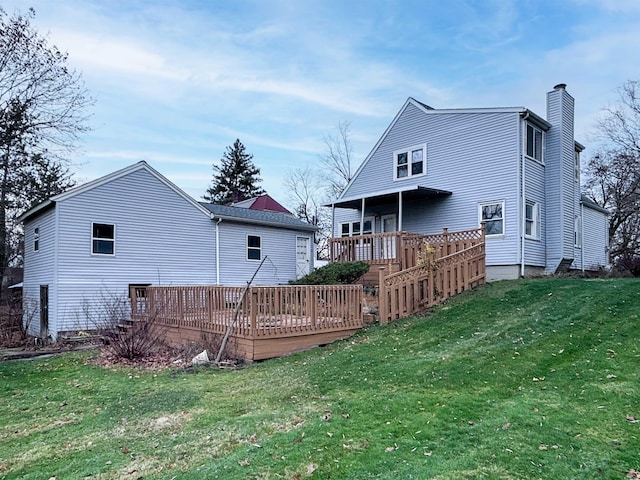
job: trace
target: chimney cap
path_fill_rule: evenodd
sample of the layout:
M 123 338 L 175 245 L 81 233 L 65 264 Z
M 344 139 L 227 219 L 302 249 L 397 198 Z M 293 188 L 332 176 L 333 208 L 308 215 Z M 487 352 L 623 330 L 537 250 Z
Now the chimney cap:
M 564 83 L 559 83 L 553 87 L 555 91 L 556 90 L 562 89 L 562 90 L 566 89 L 566 86 L 568 86 Z

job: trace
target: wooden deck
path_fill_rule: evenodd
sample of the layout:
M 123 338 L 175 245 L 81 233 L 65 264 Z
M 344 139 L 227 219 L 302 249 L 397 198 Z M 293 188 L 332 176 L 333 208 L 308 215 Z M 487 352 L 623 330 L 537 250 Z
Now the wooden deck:
M 363 327 L 362 302 L 362 287 L 358 285 L 342 286 L 292 286 L 250 287 L 238 308 L 244 287 L 205 286 L 157 287 L 135 288 L 132 294 L 132 317 L 143 320 L 151 318 L 161 326 L 170 344 L 181 345 L 188 343 L 205 343 L 214 336 L 222 337 L 228 329 L 237 307 L 238 316 L 232 330 L 229 348 L 234 356 L 250 361 L 275 357 L 329 343 L 341 338 L 349 337 Z

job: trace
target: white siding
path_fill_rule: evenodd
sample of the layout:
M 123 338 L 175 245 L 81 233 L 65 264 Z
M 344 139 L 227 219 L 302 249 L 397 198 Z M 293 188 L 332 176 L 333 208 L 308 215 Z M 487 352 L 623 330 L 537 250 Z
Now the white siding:
M 55 312 L 58 320 L 57 330 L 66 331 L 93 327 L 85 318 L 83 304 L 100 305 L 103 295 L 127 298 L 128 284 L 147 283 L 163 285 L 194 284 L 215 284 L 215 246 L 214 225 L 210 218 L 146 170 L 140 169 L 61 201 L 58 205 L 59 238 L 57 292 L 58 300 Z M 91 251 L 92 222 L 114 224 L 116 231 L 115 256 L 93 255 Z
M 27 324 L 29 335 L 39 335 L 40 331 L 39 317 L 40 311 L 39 298 L 41 285 L 49 285 L 49 330 L 56 330 L 56 319 L 54 314 L 56 306 L 55 266 L 56 244 L 56 213 L 55 208 L 51 209 L 40 215 L 34 220 L 26 222 L 24 226 L 25 238 L 24 265 L 23 294 L 24 319 Z M 34 234 L 35 228 L 39 228 L 39 250 L 34 252 Z
M 583 209 L 583 228 L 584 268 L 587 270 L 595 270 L 609 265 L 608 250 L 608 220 L 607 215 L 597 210 L 584 206 Z
M 248 260 L 247 255 L 247 235 L 254 235 L 261 237 L 261 258 L 268 257 L 254 279 L 254 285 L 267 285 L 284 284 L 296 279 L 296 237 L 308 237 L 313 244 L 313 236 L 310 232 L 247 224 L 242 224 L 224 220 L 219 224 L 220 234 L 220 280 L 223 285 L 245 285 L 252 277 L 260 264 L 260 260 Z

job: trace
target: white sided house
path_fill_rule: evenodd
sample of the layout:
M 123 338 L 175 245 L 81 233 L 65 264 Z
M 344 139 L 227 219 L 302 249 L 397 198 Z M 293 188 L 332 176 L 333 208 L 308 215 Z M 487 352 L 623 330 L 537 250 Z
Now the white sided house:
M 23 291 L 25 319 L 30 334 L 56 339 L 60 333 L 96 328 L 96 319 L 105 314 L 105 306 L 113 307 L 114 302 L 127 305 L 130 286 L 155 285 L 245 285 L 262 261 L 265 260 L 253 283 L 260 285 L 282 284 L 300 277 L 312 269 L 314 227 L 285 213 L 204 204 L 197 202 L 144 162 L 140 162 L 55 196 L 21 215 L 25 234 L 24 274 Z
M 339 197 L 329 204 L 333 209 L 333 230 L 336 237 L 355 236 L 400 231 L 422 234 L 437 234 L 447 227 L 450 231 L 472 229 L 484 225 L 486 237 L 486 267 L 488 281 L 537 274 L 551 274 L 565 269 L 596 270 L 608 265 L 607 211 L 582 196 L 580 186 L 580 152 L 585 148 L 574 140 L 574 100 L 563 83 L 547 93 L 546 119 L 523 107 L 500 108 L 435 109 L 411 98 L 407 100 Z

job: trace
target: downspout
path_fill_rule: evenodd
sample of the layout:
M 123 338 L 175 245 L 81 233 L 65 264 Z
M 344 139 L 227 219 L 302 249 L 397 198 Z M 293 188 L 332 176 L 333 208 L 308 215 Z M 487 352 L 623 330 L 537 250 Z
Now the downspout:
M 399 204 L 398 211 L 398 231 L 403 231 L 403 198 L 402 191 L 399 191 L 398 194 L 399 195 L 398 200 Z
M 520 200 L 521 204 L 521 261 L 520 276 L 525 277 L 525 246 L 526 224 L 526 209 L 525 186 L 525 169 L 526 165 L 524 151 L 525 151 L 524 147 L 526 126 L 526 121 L 529 116 L 529 112 L 528 110 L 520 123 L 519 127 L 521 139 L 519 143 L 519 154 L 521 162 L 521 186 L 520 190 L 521 196 Z
M 219 225 L 222 221 L 222 218 L 218 218 L 218 220 L 215 225 L 215 233 L 216 239 L 215 237 L 216 255 L 216 285 L 220 285 L 220 262 L 219 239 Z M 212 220 L 215 220 L 215 216 L 212 215 Z
M 581 271 L 583 272 L 585 271 L 584 254 L 585 247 L 584 236 L 584 204 L 580 201 L 580 229 L 581 227 L 580 236 L 581 261 Z

